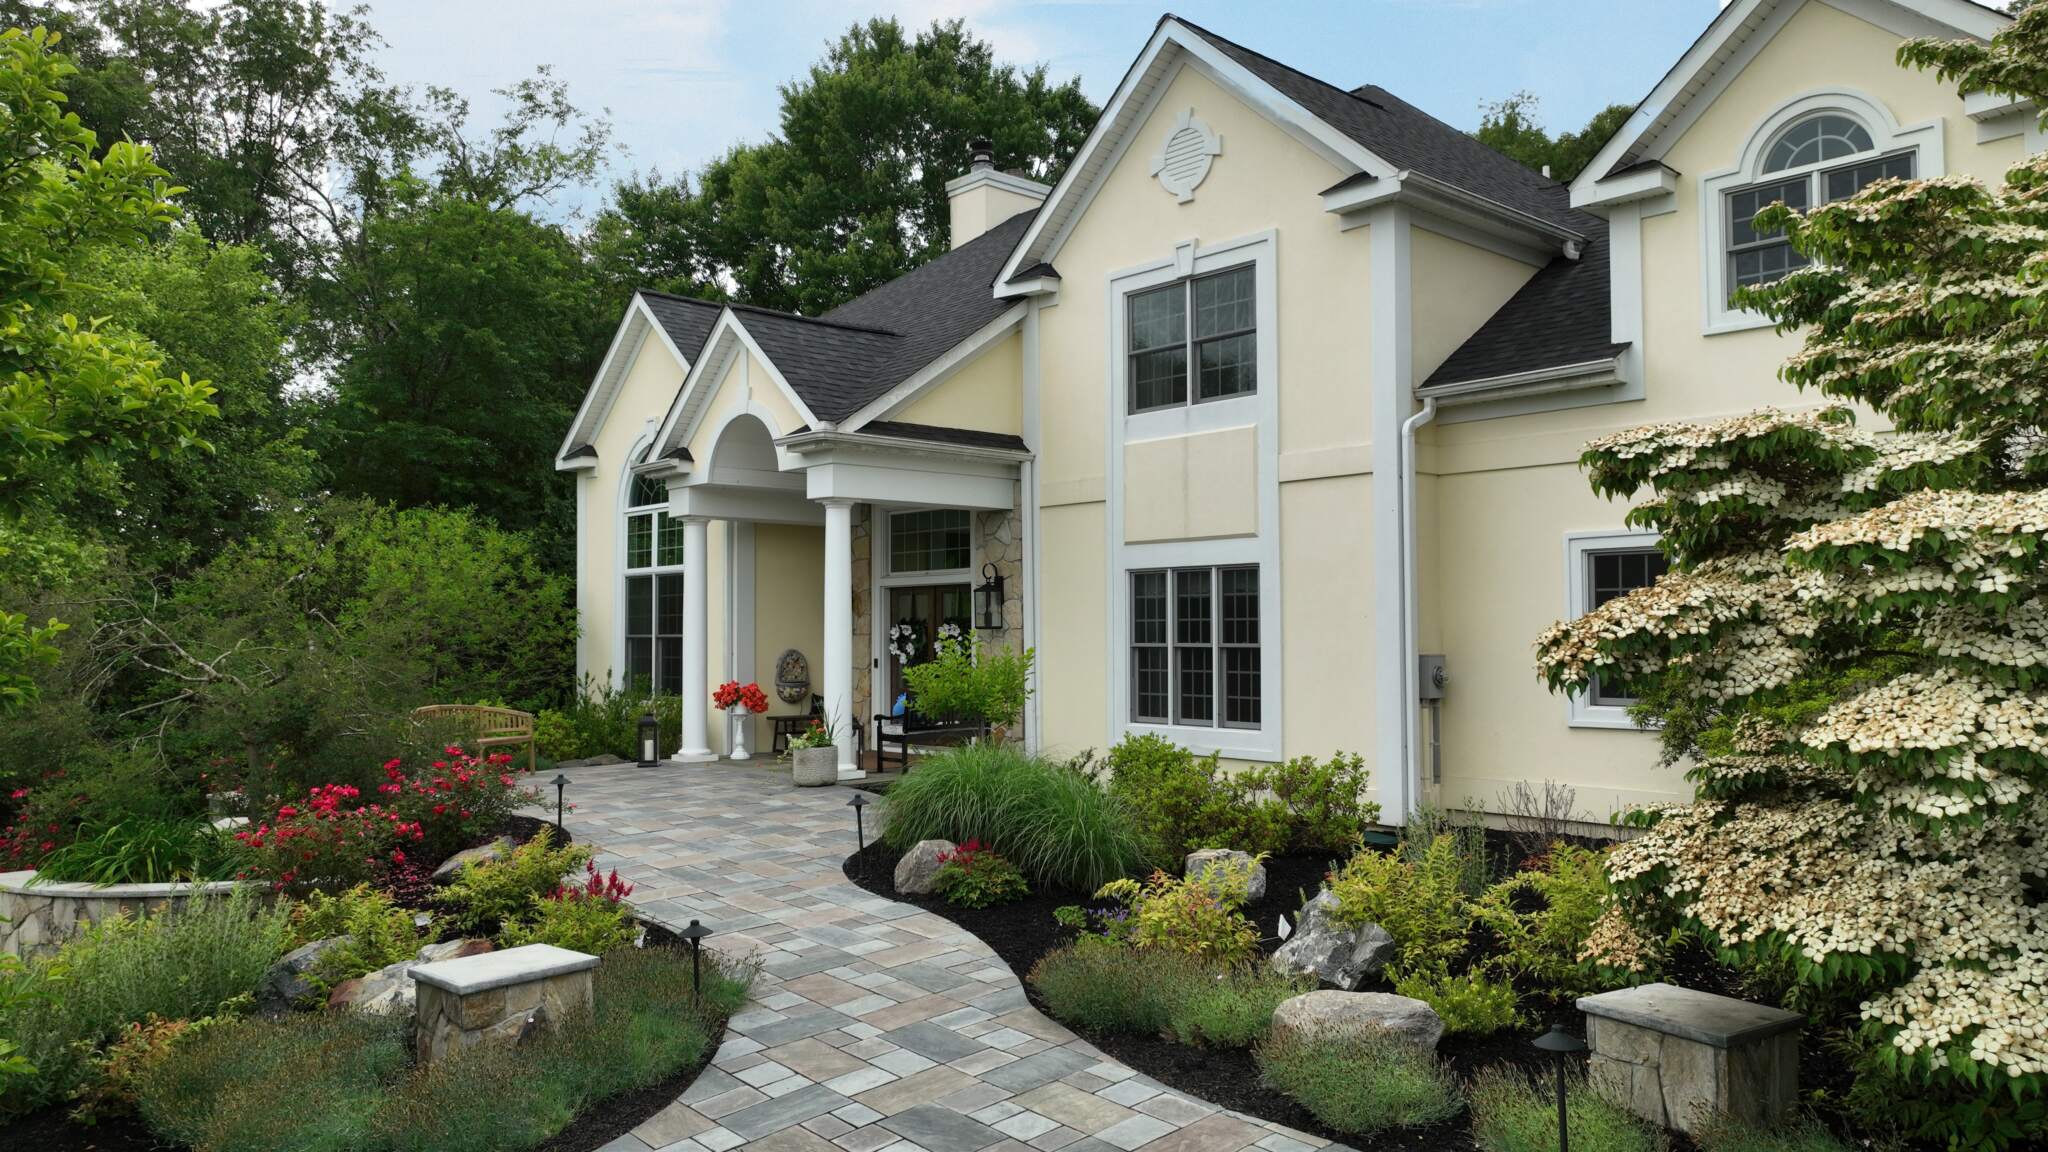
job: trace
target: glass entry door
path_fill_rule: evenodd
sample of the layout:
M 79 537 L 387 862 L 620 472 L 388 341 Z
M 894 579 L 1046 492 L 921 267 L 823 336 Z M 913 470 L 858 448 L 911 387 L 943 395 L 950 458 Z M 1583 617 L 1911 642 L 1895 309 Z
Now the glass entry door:
M 880 712 L 891 712 L 896 699 L 904 692 L 903 668 L 932 660 L 942 628 L 954 628 L 963 639 L 971 628 L 971 586 L 967 583 L 895 587 L 888 589 L 888 622 L 884 636 L 889 669 L 889 696 L 878 703 Z

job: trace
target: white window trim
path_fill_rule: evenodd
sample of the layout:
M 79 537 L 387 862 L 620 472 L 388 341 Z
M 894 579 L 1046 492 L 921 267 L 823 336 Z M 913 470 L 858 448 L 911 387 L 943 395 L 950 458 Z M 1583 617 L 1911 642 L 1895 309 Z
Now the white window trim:
M 627 464 L 621 471 L 616 518 L 616 614 L 614 629 L 617 646 L 617 666 L 612 675 L 615 686 L 622 689 L 630 687 L 630 640 L 627 632 L 629 603 L 628 582 L 633 577 L 684 574 L 683 564 L 665 565 L 654 564 L 643 568 L 629 568 L 629 520 L 636 515 L 670 512 L 670 504 L 632 505 L 631 500 L 635 480 L 640 473 L 631 465 L 652 440 L 651 434 L 643 434 L 625 458 Z M 657 687 L 654 694 L 658 695 L 658 652 L 651 650 L 651 680 Z M 659 559 L 659 530 L 657 521 L 652 558 Z M 659 601 L 657 586 L 652 609 L 658 621 Z
M 1661 540 L 1661 534 L 1653 531 L 1568 532 L 1565 537 L 1565 619 L 1576 619 L 1590 610 L 1591 592 L 1588 569 L 1588 556 L 1596 552 L 1640 550 L 1656 546 Z M 1569 727 L 1580 728 L 1642 730 L 1629 716 L 1627 707 L 1593 703 L 1590 691 L 1567 695 L 1567 722 Z
M 1107 407 L 1106 466 L 1107 607 L 1110 644 L 1106 703 L 1111 741 L 1129 734 L 1156 734 L 1203 755 L 1214 752 L 1229 759 L 1271 763 L 1283 759 L 1284 710 L 1278 471 L 1278 419 L 1277 234 L 1271 229 L 1210 246 L 1187 240 L 1169 258 L 1108 274 L 1106 295 L 1107 371 L 1111 393 Z M 1260 580 L 1261 726 L 1257 729 L 1137 723 L 1130 719 L 1130 572 L 1140 569 L 1257 566 Z M 1128 412 L 1127 295 L 1187 277 L 1250 263 L 1255 271 L 1258 388 L 1255 393 L 1133 414 Z M 1125 448 L 1129 443 L 1248 426 L 1255 428 L 1258 478 L 1258 530 L 1255 536 L 1130 544 L 1123 542 Z
M 872 593 L 869 599 L 871 654 L 868 713 L 886 713 L 894 704 L 893 698 L 883 699 L 884 690 L 879 677 L 889 662 L 885 623 L 888 590 L 895 588 L 944 585 L 968 583 L 972 609 L 972 588 L 978 583 L 980 567 L 984 560 L 974 518 L 976 510 L 969 508 L 970 560 L 968 568 L 897 574 L 891 573 L 893 514 L 942 509 L 961 510 L 949 505 L 894 505 L 870 504 L 870 564 Z
M 1870 133 L 1875 147 L 1859 159 L 1910 151 L 1914 153 L 1916 179 L 1934 178 L 1945 174 L 1942 122 L 1939 118 L 1903 128 L 1880 100 L 1851 89 L 1831 89 L 1806 93 L 1782 104 L 1757 125 L 1743 147 L 1734 166 L 1705 174 L 1700 181 L 1702 332 L 1710 335 L 1769 327 L 1773 322 L 1757 311 L 1728 306 L 1727 195 L 1753 184 L 1792 178 L 1853 163 L 1856 158 L 1843 158 L 1766 175 L 1761 169 L 1766 150 L 1784 128 L 1815 112 L 1835 112 L 1855 119 Z

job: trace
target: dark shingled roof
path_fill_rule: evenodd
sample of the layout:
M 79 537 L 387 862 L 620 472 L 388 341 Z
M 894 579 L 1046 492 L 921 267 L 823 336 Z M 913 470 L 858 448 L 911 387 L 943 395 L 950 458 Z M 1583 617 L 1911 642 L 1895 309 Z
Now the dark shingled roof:
M 1562 185 L 1506 157 L 1374 84 L 1347 92 L 1237 44 L 1175 15 L 1175 20 L 1202 35 L 1232 59 L 1319 118 L 1396 167 L 1417 172 L 1569 230 L 1584 233 L 1592 218 L 1569 207 L 1568 198 L 1553 194 Z
M 696 361 L 723 308 L 720 303 L 642 289 L 639 292 L 675 347 L 692 363 Z
M 1021 437 L 1015 435 L 896 421 L 875 420 L 863 425 L 856 434 L 901 439 L 928 441 L 964 446 L 1029 451 Z
M 562 454 L 562 459 L 573 459 L 586 457 L 595 458 L 599 455 L 594 445 L 586 442 L 578 444 Z
M 1608 238 L 1604 221 L 1593 218 L 1597 227 L 1578 261 L 1555 256 L 1429 376 L 1424 386 L 1436 386 L 1592 361 L 1617 355 L 1627 345 L 1612 343 L 1611 334 Z

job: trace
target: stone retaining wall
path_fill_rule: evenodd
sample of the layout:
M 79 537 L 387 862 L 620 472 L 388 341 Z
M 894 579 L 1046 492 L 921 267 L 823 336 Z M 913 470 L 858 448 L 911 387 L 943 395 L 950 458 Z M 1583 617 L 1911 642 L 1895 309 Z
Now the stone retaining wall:
M 228 893 L 238 886 L 232 881 L 197 884 L 127 884 L 100 886 L 77 882 L 31 883 L 38 874 L 32 871 L 0 872 L 0 951 L 26 958 L 56 948 L 86 925 L 120 914 L 137 915 L 190 899 L 195 895 Z

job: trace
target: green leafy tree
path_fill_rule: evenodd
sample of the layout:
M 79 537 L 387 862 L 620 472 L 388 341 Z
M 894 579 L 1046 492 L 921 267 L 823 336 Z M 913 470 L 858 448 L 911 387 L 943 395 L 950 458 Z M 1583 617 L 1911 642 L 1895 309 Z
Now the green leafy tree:
M 85 491 L 107 491 L 125 463 L 203 446 L 200 428 L 215 412 L 209 385 L 165 374 L 162 353 L 146 338 L 115 323 L 66 312 L 67 255 L 86 245 L 137 245 L 174 218 L 173 189 L 144 147 L 123 140 L 100 152 L 94 134 L 63 110 L 62 84 L 73 68 L 54 52 L 46 30 L 0 32 L 0 301 L 0 519 L 7 527 L 0 549 L 49 527 L 49 509 Z M 0 711 L 11 710 L 36 694 L 30 666 L 55 659 L 56 621 L 32 627 L 25 614 L 0 609 Z
M 1556 690 L 1583 691 L 1595 675 L 1642 689 L 1638 718 L 1660 722 L 1667 755 L 1686 758 L 1699 800 L 1642 814 L 1645 834 L 1613 851 L 1608 871 L 1631 923 L 1644 935 L 1682 927 L 1742 964 L 1790 974 L 1794 996 L 1807 1005 L 1840 1005 L 1868 1049 L 1850 1103 L 1927 1138 L 1964 1146 L 2000 1145 L 2048 1132 L 2048 1038 L 2039 1011 L 2048 1000 L 2048 907 L 2042 897 L 2048 830 L 2048 575 L 2048 376 L 2042 356 L 2048 156 L 2017 165 L 1996 190 L 1966 176 L 1880 184 L 1802 217 L 1778 205 L 1759 216 L 1759 228 L 1783 229 L 1814 264 L 1743 298 L 1805 341 L 1780 375 L 1841 404 L 1797 415 L 1769 410 L 1714 422 L 1650 425 L 1593 441 L 1583 457 L 1595 490 L 1612 497 L 1644 493 L 1628 521 L 1661 531 L 1672 575 L 1542 635 L 1538 670 Z M 1988 45 L 1912 41 L 1901 61 L 1936 68 L 1963 91 L 1998 91 L 2048 105 L 2048 8 L 2034 8 Z M 1854 427 L 1850 403 L 1877 411 L 1897 430 L 1880 436 Z
M 1045 181 L 1056 180 L 1098 115 L 1075 79 L 1053 84 L 1042 65 L 1023 71 L 996 62 L 993 48 L 956 21 L 936 23 L 913 37 L 891 18 L 852 26 L 803 77 L 783 87 L 780 133 L 764 143 L 739 145 L 700 172 L 695 190 L 678 180 L 658 199 L 646 184 L 624 186 L 610 215 L 637 221 L 651 241 L 649 271 L 689 277 L 698 287 L 729 284 L 750 304 L 816 313 L 831 309 L 947 250 L 949 213 L 944 184 L 964 171 L 973 139 L 991 139 L 999 165 Z
M 1581 131 L 1563 133 L 1553 139 L 1542 126 L 1538 114 L 1539 99 L 1532 92 L 1522 91 L 1482 107 L 1481 126 L 1472 135 L 1482 143 L 1532 169 L 1540 171 L 1547 165 L 1553 178 L 1566 183 L 1574 178 L 1632 113 L 1632 106 L 1617 104 L 1607 106 L 1593 116 Z

